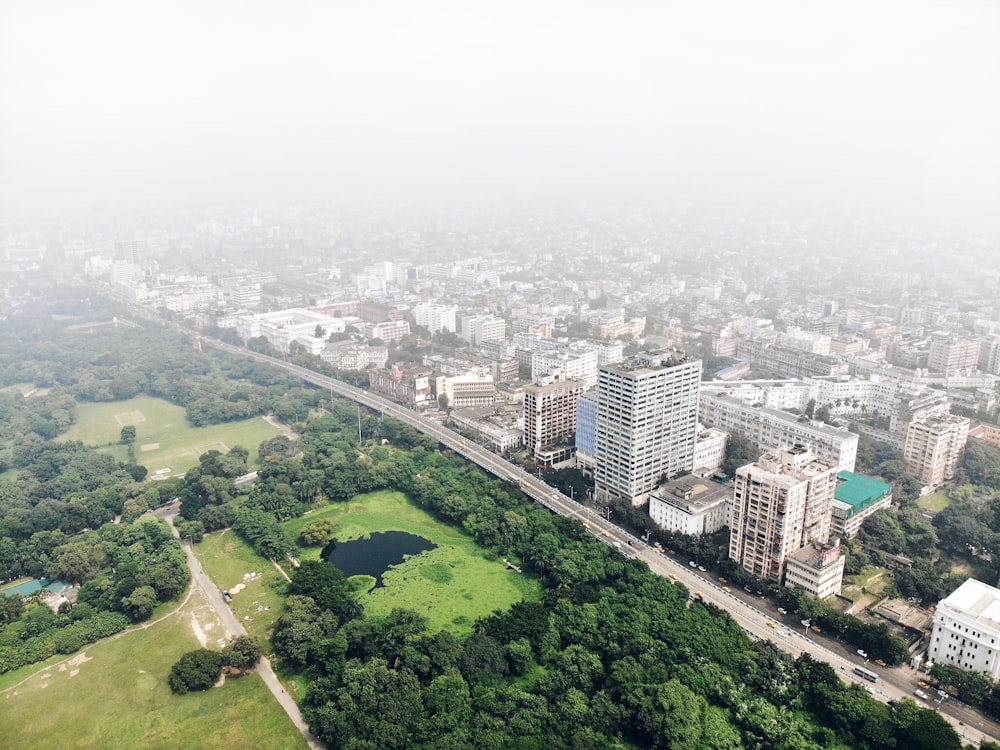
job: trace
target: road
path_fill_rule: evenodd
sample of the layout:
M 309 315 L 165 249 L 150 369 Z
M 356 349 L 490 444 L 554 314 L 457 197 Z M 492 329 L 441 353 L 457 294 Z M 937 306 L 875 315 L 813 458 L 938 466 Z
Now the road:
M 431 437 L 501 479 L 518 484 L 522 491 L 555 513 L 581 521 L 595 537 L 626 555 L 645 561 L 653 572 L 679 581 L 691 591 L 700 591 L 705 600 L 726 611 L 752 637 L 772 640 L 778 647 L 795 656 L 805 651 L 814 658 L 831 664 L 845 682 L 855 681 L 865 685 L 876 698 L 886 702 L 912 696 L 913 686 L 901 687 L 897 680 L 881 680 L 874 685 L 855 675 L 853 667 L 863 665 L 863 659 L 837 653 L 796 629 L 792 630 L 731 592 L 727 592 L 706 576 L 699 576 L 695 570 L 652 549 L 642 541 L 513 464 L 457 433 L 407 408 L 367 391 L 280 359 L 210 339 L 203 339 L 204 343 L 235 354 L 280 367 L 301 377 L 308 382 L 355 401 L 375 411 L 392 417 Z M 965 741 L 978 742 L 983 738 L 997 742 L 1000 734 L 995 725 L 982 719 L 980 714 L 945 701 L 940 710 L 941 716 L 951 723 Z
M 190 538 L 186 544 L 182 541 L 192 578 L 192 584 L 200 587 L 222 622 L 227 632 L 227 640 L 239 636 L 247 635 L 246 630 L 232 612 L 219 590 L 204 571 L 192 551 Z M 285 690 L 266 657 L 261 657 L 256 669 L 267 687 L 301 733 L 312 750 L 325 750 L 323 743 L 311 733 L 295 701 Z M 167 521 L 176 536 L 180 537 L 172 521 L 177 511 L 176 501 L 170 511 L 161 514 Z

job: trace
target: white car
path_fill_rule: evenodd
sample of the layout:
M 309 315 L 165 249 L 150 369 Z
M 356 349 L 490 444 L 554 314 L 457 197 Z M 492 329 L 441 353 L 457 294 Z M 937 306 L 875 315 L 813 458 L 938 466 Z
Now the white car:
M 863 658 L 867 658 L 868 656 L 867 652 L 861 649 L 857 649 L 857 654 Z
M 781 607 L 778 607 L 777 610 L 780 614 L 784 615 L 787 614 L 787 610 Z

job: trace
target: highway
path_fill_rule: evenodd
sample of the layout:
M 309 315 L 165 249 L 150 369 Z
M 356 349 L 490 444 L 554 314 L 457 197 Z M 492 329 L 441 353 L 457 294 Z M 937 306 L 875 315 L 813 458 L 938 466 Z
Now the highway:
M 716 583 L 689 566 L 650 547 L 646 543 L 611 523 L 590 509 L 576 502 L 529 473 L 461 435 L 407 408 L 375 394 L 283 360 L 211 339 L 201 339 L 205 343 L 229 352 L 280 367 L 301 377 L 308 382 L 355 401 L 375 411 L 392 417 L 431 437 L 501 479 L 518 484 L 522 491 L 555 513 L 579 520 L 599 540 L 619 550 L 623 555 L 644 561 L 654 573 L 680 582 L 692 592 L 700 592 L 704 600 L 728 612 L 742 629 L 754 638 L 773 641 L 778 647 L 794 656 L 807 651 L 814 659 L 831 664 L 845 682 L 863 684 L 878 700 L 889 701 L 911 696 L 916 683 L 902 687 L 899 680 L 881 680 L 873 685 L 853 672 L 855 666 L 871 667 L 862 658 L 840 655 L 797 629 L 790 628 Z M 940 714 L 953 725 L 965 742 L 979 743 L 983 738 L 996 742 L 1000 736 L 994 725 L 966 707 L 964 712 L 949 700 L 940 706 Z M 969 723 L 974 717 L 976 726 Z

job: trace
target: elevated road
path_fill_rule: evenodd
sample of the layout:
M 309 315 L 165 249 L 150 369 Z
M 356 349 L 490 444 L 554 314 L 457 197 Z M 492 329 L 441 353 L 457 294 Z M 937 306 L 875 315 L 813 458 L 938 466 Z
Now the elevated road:
M 456 432 L 396 403 L 365 390 L 280 359 L 212 339 L 201 339 L 204 343 L 237 355 L 244 356 L 285 369 L 306 381 L 349 399 L 377 412 L 394 418 L 431 437 L 501 479 L 517 484 L 523 492 L 554 512 L 580 521 L 599 540 L 619 550 L 623 555 L 642 560 L 655 573 L 681 583 L 705 601 L 727 611 L 747 634 L 757 639 L 768 640 L 795 657 L 806 651 L 816 660 L 830 663 L 845 682 L 857 682 L 864 685 L 879 700 L 890 701 L 912 696 L 910 686 L 905 687 L 882 680 L 873 684 L 854 674 L 854 666 L 868 666 L 859 658 L 849 658 L 835 652 L 797 629 L 791 629 L 683 563 L 668 557 L 532 475 Z M 976 714 L 976 726 L 971 726 L 967 720 L 973 715 L 967 709 L 963 712 L 946 701 L 939 707 L 941 715 L 953 725 L 965 742 L 997 741 L 1000 732 Z

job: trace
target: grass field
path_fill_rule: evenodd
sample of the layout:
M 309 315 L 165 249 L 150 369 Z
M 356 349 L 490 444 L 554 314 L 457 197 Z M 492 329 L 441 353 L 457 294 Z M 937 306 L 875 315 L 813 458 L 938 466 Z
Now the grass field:
M 191 427 L 186 419 L 185 410 L 166 401 L 144 396 L 125 401 L 77 404 L 78 421 L 61 439 L 79 440 L 88 445 L 96 446 L 122 460 L 127 458 L 126 446 L 118 444 L 122 425 L 135 425 L 137 433 L 135 447 L 136 461 L 147 468 L 151 477 L 165 477 L 182 473 L 197 465 L 199 455 L 213 449 L 224 453 L 237 444 L 249 450 L 251 463 L 256 461 L 258 444 L 279 434 L 277 430 L 261 418 L 256 418 L 199 428 Z
M 214 649 L 222 627 L 200 590 L 196 590 L 186 604 L 172 615 L 146 629 L 131 632 L 88 646 L 84 652 L 42 670 L 15 685 L 5 678 L 0 689 L 0 735 L 4 750 L 63 747 L 68 748 L 141 748 L 155 750 L 181 750 L 252 747 L 256 750 L 279 750 L 308 747 L 257 674 L 226 681 L 224 685 L 203 693 L 174 696 L 165 683 L 171 666 L 185 652 L 201 646 L 199 635 Z
M 951 503 L 951 499 L 943 492 L 935 492 L 920 498 L 917 503 L 920 508 L 936 513 L 941 511 L 948 507 Z
M 459 530 L 438 521 L 397 492 L 380 491 L 358 497 L 347 503 L 326 506 L 285 524 L 285 528 L 295 537 L 304 524 L 317 518 L 328 518 L 334 522 L 336 538 L 342 540 L 362 538 L 373 532 L 396 530 L 417 534 L 434 542 L 437 548 L 413 557 L 386 572 L 383 577 L 384 586 L 360 595 L 367 614 L 377 616 L 388 614 L 395 607 L 411 609 L 427 617 L 432 630 L 447 629 L 459 637 L 469 635 L 475 620 L 498 609 L 505 609 L 518 601 L 539 599 L 542 589 L 535 579 L 507 569 L 502 561 L 488 559 L 472 539 Z M 302 559 L 318 559 L 321 550 L 317 546 L 302 550 Z
M 194 552 L 202 566 L 220 590 L 229 590 L 241 583 L 245 583 L 245 588 L 232 596 L 231 609 L 250 634 L 265 642 L 267 634 L 280 614 L 284 603 L 285 580 L 270 561 L 257 555 L 247 543 L 230 530 L 206 535 L 202 542 L 194 546 Z M 261 573 L 252 580 L 243 580 L 246 573 Z

